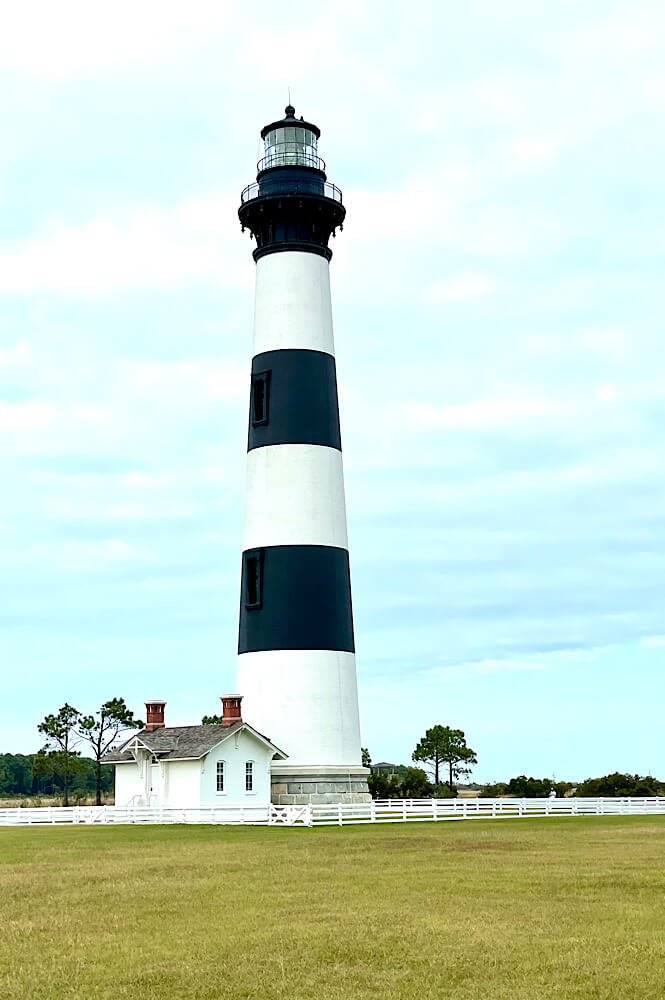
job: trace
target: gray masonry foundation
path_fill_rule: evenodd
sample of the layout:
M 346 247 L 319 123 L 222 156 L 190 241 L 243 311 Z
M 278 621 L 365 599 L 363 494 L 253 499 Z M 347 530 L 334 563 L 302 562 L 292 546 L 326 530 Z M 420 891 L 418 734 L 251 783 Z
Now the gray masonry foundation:
M 275 762 L 271 772 L 271 802 L 276 805 L 292 805 L 346 803 L 362 803 L 371 801 L 367 780 L 370 773 L 369 769 L 359 766 L 346 767 L 330 766 L 285 767 L 281 762 Z

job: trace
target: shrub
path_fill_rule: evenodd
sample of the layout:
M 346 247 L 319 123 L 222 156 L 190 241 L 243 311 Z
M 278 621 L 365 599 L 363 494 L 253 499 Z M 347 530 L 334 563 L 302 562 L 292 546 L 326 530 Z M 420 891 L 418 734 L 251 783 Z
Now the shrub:
M 479 797 L 496 798 L 506 795 L 508 785 L 504 782 L 498 782 L 498 783 L 487 785 L 482 788 L 479 793 Z
M 388 775 L 381 773 L 371 773 L 368 778 L 368 787 L 373 799 L 398 798 L 402 797 L 400 781 L 397 775 Z
M 432 786 L 432 797 L 441 799 L 445 798 L 449 799 L 458 797 L 458 790 L 456 786 L 451 790 L 448 784 L 444 783 L 439 783 L 441 784 Z
M 652 796 L 665 794 L 665 785 L 654 777 L 626 774 L 616 772 L 599 778 L 589 778 L 577 786 L 575 795 L 582 797 Z

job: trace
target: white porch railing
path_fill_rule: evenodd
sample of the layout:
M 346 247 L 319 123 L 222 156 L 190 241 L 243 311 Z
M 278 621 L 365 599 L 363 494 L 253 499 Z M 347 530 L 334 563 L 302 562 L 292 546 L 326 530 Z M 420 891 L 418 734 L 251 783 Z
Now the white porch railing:
M 204 806 L 193 808 L 165 808 L 134 805 L 127 806 L 22 807 L 0 809 L 0 826 L 104 824 L 226 824 L 310 826 L 436 821 L 489 818 L 578 816 L 589 815 L 632 815 L 665 814 L 665 797 L 644 798 L 466 799 L 377 800 L 360 804 L 301 805 L 284 806 L 266 805 L 242 805 Z

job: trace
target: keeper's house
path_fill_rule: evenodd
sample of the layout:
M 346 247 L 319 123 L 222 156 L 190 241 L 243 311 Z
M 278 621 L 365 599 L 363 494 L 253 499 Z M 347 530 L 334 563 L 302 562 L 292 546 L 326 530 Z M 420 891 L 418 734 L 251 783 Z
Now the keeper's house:
M 287 755 L 241 718 L 241 695 L 231 695 L 222 697 L 223 711 L 221 724 L 187 726 L 167 728 L 164 722 L 165 702 L 157 700 L 146 702 L 147 722 L 145 729 L 135 734 L 121 747 L 105 755 L 104 762 L 115 764 L 115 802 L 117 806 L 143 806 L 181 808 L 217 805 L 268 805 L 271 800 L 271 761 L 286 759 Z

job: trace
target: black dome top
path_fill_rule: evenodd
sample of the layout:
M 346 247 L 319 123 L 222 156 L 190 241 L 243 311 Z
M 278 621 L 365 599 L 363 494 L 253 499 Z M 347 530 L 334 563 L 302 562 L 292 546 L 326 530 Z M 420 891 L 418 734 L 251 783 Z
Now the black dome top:
M 316 136 L 318 140 L 320 136 L 320 130 L 315 124 L 305 121 L 301 116 L 300 120 L 295 118 L 295 108 L 289 103 L 285 109 L 285 117 L 281 120 L 276 121 L 264 126 L 261 132 L 261 138 L 265 138 L 266 134 L 274 129 L 288 127 L 298 127 L 308 129 L 312 131 Z

